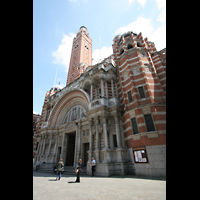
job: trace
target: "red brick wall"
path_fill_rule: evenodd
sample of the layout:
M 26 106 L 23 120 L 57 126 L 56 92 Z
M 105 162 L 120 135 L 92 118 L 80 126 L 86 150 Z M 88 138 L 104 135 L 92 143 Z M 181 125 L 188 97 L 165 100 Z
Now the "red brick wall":
M 70 62 L 69 67 L 67 81 L 67 82 L 66 86 L 78 78 L 85 70 L 87 66 L 92 65 L 92 40 L 89 36 L 89 33 L 84 30 L 80 29 L 76 36 L 73 40 Z M 84 68 L 84 69 L 78 65 L 82 62 L 86 63 L 85 67 Z M 87 45 L 88 49 L 85 48 L 85 45 Z M 75 47 L 78 45 L 78 48 Z
M 141 106 L 146 106 L 148 105 L 150 109 L 150 113 L 152 116 L 156 131 L 159 133 L 157 138 L 150 138 L 146 135 L 141 135 L 141 139 L 137 140 L 133 140 L 133 138 L 126 139 L 126 146 L 129 148 L 134 147 L 154 145 L 159 145 L 166 144 L 166 136 L 165 132 L 166 128 L 166 109 L 165 105 L 166 101 L 165 95 L 166 89 L 166 77 L 165 68 L 161 60 L 163 61 L 166 55 L 166 49 L 157 52 L 155 45 L 151 42 L 149 42 L 147 38 L 143 39 L 142 33 L 136 36 L 131 35 L 131 37 L 122 38 L 122 44 L 117 44 L 117 40 L 113 42 L 113 49 L 115 61 L 118 66 L 118 85 L 117 83 L 119 97 L 121 105 L 124 106 L 124 114 L 122 122 L 123 122 L 124 136 L 126 138 L 133 135 L 131 121 L 129 111 L 134 110 L 139 132 L 145 134 L 147 130 L 143 112 Z M 143 86 L 145 94 L 145 99 L 140 99 L 138 88 L 139 86 Z M 138 74 L 134 74 L 131 67 L 135 65 L 139 66 L 139 70 Z M 129 103 L 127 91 L 132 91 L 133 102 Z M 136 44 L 136 39 L 141 41 L 142 45 L 138 48 Z M 127 49 L 127 46 L 130 42 L 133 46 L 133 49 Z M 144 64 L 148 64 L 150 66 L 149 70 L 151 73 L 148 72 L 148 69 L 145 69 Z M 146 49 L 146 56 L 140 55 L 141 49 L 143 53 Z M 128 72 L 128 78 L 124 81 L 124 74 Z M 122 47 L 125 52 L 120 55 L 120 50 Z M 127 38 L 130 38 L 129 42 L 126 43 Z

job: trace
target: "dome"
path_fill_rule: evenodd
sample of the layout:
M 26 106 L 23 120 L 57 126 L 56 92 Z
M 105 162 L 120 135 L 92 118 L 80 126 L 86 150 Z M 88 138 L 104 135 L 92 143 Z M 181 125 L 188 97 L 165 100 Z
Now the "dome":
M 128 32 L 123 33 L 119 39 L 118 40 L 118 44 L 121 42 L 122 38 L 122 36 L 125 38 L 132 35 L 131 34 L 132 32 L 134 36 L 137 36 L 137 34 L 131 31 L 126 31 Z M 115 35 L 115 37 L 116 37 L 116 36 Z
M 64 88 L 60 85 L 54 85 L 51 89 L 50 91 L 57 91 L 62 89 Z
M 79 30 L 85 30 L 87 33 L 87 28 L 85 26 L 81 26 Z
M 113 40 L 115 41 L 122 35 L 119 34 L 115 36 Z

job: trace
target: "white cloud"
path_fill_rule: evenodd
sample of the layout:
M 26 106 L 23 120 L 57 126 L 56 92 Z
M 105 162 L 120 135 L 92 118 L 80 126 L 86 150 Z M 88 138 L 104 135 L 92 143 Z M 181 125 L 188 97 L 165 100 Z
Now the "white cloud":
M 157 21 L 164 22 L 166 21 L 166 7 L 164 7 L 161 11 L 157 19 Z
M 57 50 L 52 53 L 52 56 L 55 57 L 55 60 L 52 62 L 56 64 L 58 63 L 64 65 L 66 68 L 66 70 L 64 71 L 68 72 L 69 63 L 70 61 L 71 51 L 73 39 L 76 35 L 73 33 L 69 33 L 70 36 L 63 34 L 63 36 L 62 43 L 59 45 Z
M 167 25 L 163 24 L 155 30 L 153 26 L 152 20 L 147 18 L 142 17 L 138 17 L 135 21 L 131 23 L 126 26 L 118 28 L 115 33 L 116 35 L 118 34 L 122 34 L 128 31 L 132 31 L 138 34 L 141 32 L 143 36 L 143 38 L 147 37 L 149 41 L 154 42 L 155 44 L 155 46 L 158 51 L 166 47 L 166 26 Z
M 153 25 L 151 19 L 148 19 L 143 17 L 139 17 L 135 20 L 137 21 L 132 22 L 126 26 L 118 28 L 115 33 L 116 35 L 118 34 L 122 34 L 128 31 L 132 31 L 138 34 L 140 33 L 138 32 L 142 32 L 143 36 L 148 37 L 153 30 Z
M 103 60 L 103 59 L 108 57 L 109 56 L 113 54 L 112 46 L 108 47 L 104 46 L 101 48 L 101 60 Z M 100 56 L 99 49 L 95 49 L 92 54 L 93 62 L 92 60 L 92 65 L 93 65 L 100 61 Z
M 33 114 L 39 114 L 37 112 L 33 111 Z
M 157 21 L 164 22 L 166 21 L 166 0 L 156 0 L 156 3 L 159 10 L 161 10 L 161 11 L 157 19 Z
M 156 0 L 156 3 L 159 10 L 162 8 L 166 7 L 166 0 Z
M 137 0 L 138 3 L 141 4 L 142 7 L 144 8 L 145 3 L 146 5 L 146 0 Z M 135 1 L 133 0 L 129 0 L 129 4 L 130 4 Z

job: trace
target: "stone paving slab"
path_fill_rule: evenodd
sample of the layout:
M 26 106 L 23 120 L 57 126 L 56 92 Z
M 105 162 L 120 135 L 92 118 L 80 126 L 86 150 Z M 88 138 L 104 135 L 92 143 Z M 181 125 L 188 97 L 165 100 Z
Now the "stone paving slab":
M 49 173 L 45 173 L 33 172 L 33 200 L 41 200 L 62 199 L 70 199 L 74 200 L 87 199 L 95 199 L 99 200 L 110 199 L 119 199 L 123 200 L 130 199 L 138 200 L 136 199 L 145 200 L 162 200 L 166 199 L 166 180 L 154 180 L 150 179 L 138 178 L 134 176 L 118 177 L 97 177 L 81 176 L 80 183 L 73 183 L 77 176 L 65 175 L 63 174 L 60 181 L 55 181 L 56 176 Z

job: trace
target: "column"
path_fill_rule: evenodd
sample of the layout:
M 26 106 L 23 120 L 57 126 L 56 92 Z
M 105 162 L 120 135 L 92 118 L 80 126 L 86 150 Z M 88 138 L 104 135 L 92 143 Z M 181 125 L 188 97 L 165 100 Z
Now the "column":
M 113 79 L 111 79 L 111 83 L 112 93 L 112 97 L 114 97 L 114 90 Z
M 61 156 L 60 159 L 61 157 L 64 161 L 63 155 L 64 147 L 65 133 L 63 133 L 62 142 Z
M 115 117 L 115 125 L 116 129 L 117 143 L 117 148 L 121 148 L 121 140 L 120 133 L 119 129 L 120 131 L 119 126 L 118 119 L 118 115 L 117 114 L 113 117 Z
M 55 156 L 54 162 L 57 163 L 59 155 L 57 155 L 58 153 L 58 148 L 59 134 L 59 130 L 56 134 L 55 148 L 54 152 Z
M 109 135 L 109 139 L 110 149 L 113 150 L 114 148 L 113 135 L 112 131 L 111 130 L 110 128 Z M 109 120 L 109 124 L 111 124 L 110 119 Z
M 117 83 L 115 82 L 116 93 L 116 97 L 118 97 L 118 92 Z
M 89 148 L 88 157 L 89 155 L 88 160 L 91 161 L 93 149 L 93 141 L 92 126 L 91 120 L 90 118 L 89 125 Z
M 107 80 L 106 82 L 106 96 L 108 100 L 108 91 Z
M 99 138 L 98 125 L 98 115 L 96 118 L 96 150 L 99 150 Z
M 125 142 L 123 129 L 122 120 L 122 116 L 120 116 L 119 119 L 119 124 L 121 135 L 121 142 L 122 148 L 126 149 L 124 148 L 126 148 Z
M 40 137 L 39 144 L 39 146 L 37 150 L 37 155 L 40 155 L 41 154 L 43 139 L 42 141 L 42 137 Z
M 48 156 L 50 154 L 51 146 L 52 139 L 53 135 L 54 134 L 50 133 L 51 134 L 50 138 L 49 147 Z
M 101 96 L 104 97 L 104 91 L 103 78 L 101 78 Z
M 57 146 L 58 138 L 56 138 L 54 150 L 54 162 L 55 164 L 57 162 L 56 157 L 57 159 L 56 153 L 57 155 Z
M 94 154 L 95 152 L 95 157 L 96 163 L 99 163 L 99 138 L 98 125 L 98 117 L 97 115 L 95 122 L 96 120 L 96 148 Z
M 77 155 L 78 147 L 78 138 L 79 126 L 77 126 L 77 128 L 75 136 L 75 149 L 74 156 L 75 154 L 74 162 L 73 166 L 75 167 L 76 162 L 77 164 L 78 154 Z
M 106 149 L 107 151 L 108 147 L 107 134 L 107 127 L 106 122 L 106 118 L 104 115 L 103 120 L 103 128 L 104 142 L 104 149 Z
M 89 146 L 89 150 L 91 150 L 92 152 L 93 146 L 93 140 L 92 127 L 92 119 L 90 119 L 89 124 L 90 128 L 89 129 L 89 138 L 90 136 L 89 142 L 90 140 Z
M 90 96 L 92 102 L 93 99 L 93 83 L 91 83 Z
M 81 127 L 80 123 L 78 124 L 77 133 L 77 159 L 79 159 L 80 155 L 80 139 L 81 129 L 80 131 Z M 78 163 L 78 160 L 77 161 Z
M 43 137 L 44 139 L 43 140 L 44 142 L 42 151 L 42 155 L 44 155 L 45 147 L 46 133 Z

